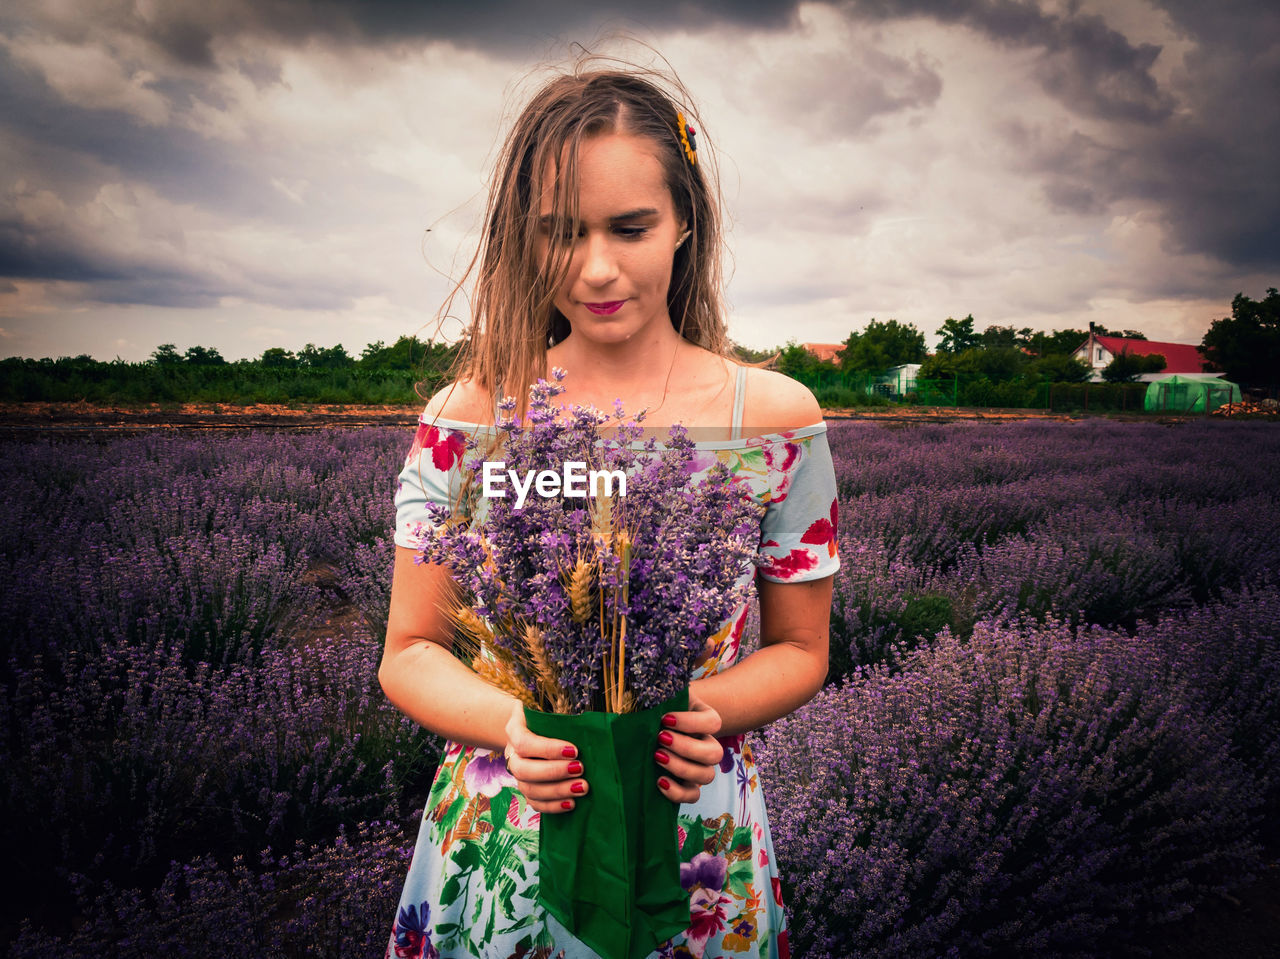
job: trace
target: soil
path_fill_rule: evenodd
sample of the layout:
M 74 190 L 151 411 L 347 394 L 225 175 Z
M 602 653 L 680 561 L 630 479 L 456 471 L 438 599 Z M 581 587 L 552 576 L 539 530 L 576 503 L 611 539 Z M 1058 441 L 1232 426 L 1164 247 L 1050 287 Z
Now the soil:
M 84 403 L 0 403 L 0 435 L 69 435 L 94 433 L 129 434 L 156 429 L 192 429 L 203 430 L 265 428 L 312 429 L 336 426 L 415 426 L 421 406 L 360 406 L 293 404 L 257 404 L 242 406 L 200 403 L 146 404 L 131 406 L 103 406 Z
M 228 430 L 269 428 L 299 430 L 333 427 L 396 426 L 413 428 L 422 407 L 389 405 L 267 404 L 238 405 L 199 403 L 144 404 L 129 406 L 104 406 L 85 403 L 32 402 L 28 403 L 0 403 L 0 437 L 93 435 L 98 434 L 127 435 L 158 429 Z M 1067 421 L 1099 416 L 1168 424 L 1198 418 L 1178 415 L 1066 413 L 1036 410 L 891 406 L 823 410 L 827 420 L 866 420 L 891 426 L 971 420 L 999 422 L 1033 419 Z

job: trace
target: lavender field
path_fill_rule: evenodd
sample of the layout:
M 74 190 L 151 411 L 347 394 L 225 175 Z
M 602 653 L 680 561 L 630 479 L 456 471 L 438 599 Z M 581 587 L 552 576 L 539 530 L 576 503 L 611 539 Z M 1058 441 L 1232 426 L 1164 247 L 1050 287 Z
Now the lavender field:
M 761 733 L 756 744 L 799 957 L 875 957 L 1119 954 L 1148 930 L 1248 882 L 1280 839 L 1280 513 L 1280 432 L 1266 424 L 1203 422 L 1171 426 L 1101 421 L 887 427 L 855 422 L 832 425 L 842 520 L 829 684 L 812 704 Z M 375 677 L 388 601 L 394 478 L 411 437 L 401 429 L 338 430 L 225 436 L 163 434 L 96 442 L 6 442 L 0 462 L 0 636 L 5 637 L 0 734 L 4 844 L 18 889 L 7 898 L 0 935 L 12 956 L 380 956 L 437 756 L 437 741 L 400 717 L 383 699 Z

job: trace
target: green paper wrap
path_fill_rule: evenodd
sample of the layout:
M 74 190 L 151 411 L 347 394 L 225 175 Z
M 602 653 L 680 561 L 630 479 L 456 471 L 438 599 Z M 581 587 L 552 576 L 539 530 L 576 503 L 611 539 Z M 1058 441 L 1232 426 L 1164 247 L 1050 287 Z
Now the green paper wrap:
M 590 788 L 570 812 L 541 815 L 539 841 L 539 899 L 544 909 L 604 959 L 643 959 L 668 939 L 686 930 L 690 922 L 690 894 L 681 887 L 677 821 L 678 805 L 662 795 L 657 786 L 658 771 L 653 758 L 664 713 L 688 710 L 687 688 L 664 703 L 643 711 L 625 714 L 594 712 L 576 715 L 551 714 L 525 708 L 526 725 L 533 733 L 574 743 Z

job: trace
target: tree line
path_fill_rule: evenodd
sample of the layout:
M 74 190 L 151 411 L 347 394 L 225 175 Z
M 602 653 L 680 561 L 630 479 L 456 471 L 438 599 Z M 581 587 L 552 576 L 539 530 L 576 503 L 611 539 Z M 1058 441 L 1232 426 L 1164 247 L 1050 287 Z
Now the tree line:
M 273 346 L 254 359 L 228 361 L 214 348 L 196 345 L 181 351 L 171 342 L 158 347 L 146 362 L 98 361 L 87 355 L 49 359 L 0 359 L 0 401 L 84 401 L 96 403 L 180 402 L 250 403 L 413 404 L 448 380 L 460 347 L 403 335 L 389 346 L 381 340 L 366 346 L 357 358 L 340 345 L 322 348 L 310 343 L 296 352 Z M 868 388 L 874 374 L 903 364 L 921 363 L 915 382 L 952 383 L 950 401 L 960 405 L 1033 406 L 1047 384 L 1082 384 L 1090 377 L 1090 367 L 1070 356 L 1086 339 L 1089 331 L 1071 328 L 1049 331 L 991 325 L 978 332 L 972 313 L 959 320 L 949 316 L 935 332 L 940 344 L 932 354 L 926 350 L 925 334 L 909 322 L 871 320 L 864 329 L 849 334 L 837 361 L 822 360 L 794 341 L 773 349 L 757 350 L 734 344 L 737 357 L 753 363 L 773 359 L 778 370 L 807 384 L 826 406 L 842 406 L 889 402 Z M 1272 287 L 1260 301 L 1237 293 L 1230 316 L 1213 321 L 1202 340 L 1201 353 L 1230 380 L 1246 386 L 1275 386 L 1280 380 L 1280 293 Z M 1122 353 L 1101 373 L 1105 382 L 1123 384 L 1164 368 L 1164 358 L 1155 351 Z M 1095 324 L 1095 334 L 1145 341 L 1140 330 L 1108 330 Z
M 180 352 L 172 342 L 160 345 L 146 362 L 99 361 L 88 355 L 50 359 L 8 358 L 0 361 L 0 400 L 108 403 L 189 402 L 244 404 L 254 403 L 411 404 L 428 395 L 447 379 L 459 346 L 420 340 L 414 336 L 402 336 L 390 345 L 380 340 L 367 346 L 357 358 L 340 345 L 326 348 L 308 344 L 296 352 L 277 347 L 267 349 L 258 358 L 229 361 L 215 348 L 196 345 Z
M 1086 340 L 1090 331 L 1072 328 L 1049 331 L 991 325 L 978 333 L 972 313 L 960 320 L 949 316 L 935 332 L 940 342 L 934 353 L 927 352 L 924 333 L 912 324 L 872 319 L 863 330 L 850 333 L 837 360 L 822 360 L 794 340 L 774 351 L 756 351 L 755 356 L 777 355 L 777 369 L 806 383 L 823 399 L 869 382 L 872 375 L 906 364 L 920 364 L 915 383 L 951 381 L 959 405 L 1032 406 L 1048 384 L 1079 384 L 1091 377 L 1091 366 L 1071 356 Z M 1223 372 L 1227 380 L 1248 386 L 1273 386 L 1280 381 L 1280 294 L 1272 287 L 1260 302 L 1238 293 L 1232 302 L 1232 316 L 1213 321 L 1199 346 L 1209 368 Z M 1104 382 L 1111 384 L 1133 383 L 1144 373 L 1161 372 L 1167 363 L 1158 350 L 1131 349 L 1116 356 L 1100 373 Z M 1148 339 L 1140 330 L 1110 330 L 1095 323 L 1094 334 L 1140 341 Z

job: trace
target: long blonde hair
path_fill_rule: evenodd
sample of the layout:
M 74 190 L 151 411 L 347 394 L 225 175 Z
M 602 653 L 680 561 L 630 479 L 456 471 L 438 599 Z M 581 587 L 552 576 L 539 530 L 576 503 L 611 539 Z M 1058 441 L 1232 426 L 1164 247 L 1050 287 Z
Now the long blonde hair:
M 687 159 L 677 118 L 681 113 L 700 130 L 702 124 L 684 86 L 674 78 L 647 68 L 600 69 L 597 56 L 585 54 L 566 72 L 543 85 L 521 111 L 503 144 L 487 206 L 480 246 L 443 308 L 444 314 L 474 276 L 470 327 L 454 371 L 492 396 L 499 389 L 518 398 L 523 411 L 528 385 L 545 374 L 547 349 L 570 335 L 569 323 L 554 305 L 555 292 L 570 265 L 573 239 L 554 229 L 545 262 L 537 256 L 538 188 L 544 170 L 554 170 L 553 215 L 560 223 L 577 221 L 577 149 L 584 139 L 607 131 L 649 138 L 656 146 L 678 220 L 684 220 L 691 235 L 675 252 L 667 304 L 674 329 L 687 340 L 722 356 L 729 352 L 722 293 L 722 241 L 719 191 L 709 167 L 710 151 L 705 136 L 698 144 L 696 164 Z

